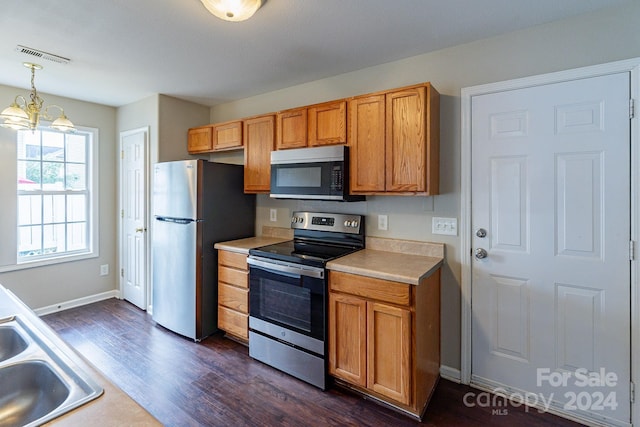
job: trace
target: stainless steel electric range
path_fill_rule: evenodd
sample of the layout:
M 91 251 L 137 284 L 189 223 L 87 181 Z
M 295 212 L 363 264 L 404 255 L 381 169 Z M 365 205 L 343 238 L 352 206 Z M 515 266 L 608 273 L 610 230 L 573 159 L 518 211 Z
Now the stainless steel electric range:
M 249 322 L 249 352 L 250 356 L 318 387 L 324 390 L 327 385 L 327 277 L 325 266 L 328 261 L 364 248 L 364 217 L 359 215 L 305 212 L 294 212 L 291 219 L 291 226 L 294 231 L 294 240 L 249 250 L 250 313 Z

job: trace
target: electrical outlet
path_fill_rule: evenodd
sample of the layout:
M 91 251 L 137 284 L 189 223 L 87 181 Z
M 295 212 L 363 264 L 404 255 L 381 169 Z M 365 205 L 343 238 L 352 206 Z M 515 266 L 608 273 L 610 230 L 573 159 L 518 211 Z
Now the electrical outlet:
M 450 218 L 432 217 L 432 233 L 435 234 L 446 235 L 450 235 L 457 236 L 457 218 Z
M 107 276 L 109 273 L 109 265 L 107 264 L 105 264 L 100 266 L 100 275 L 103 276 Z
M 270 209 L 270 221 L 272 222 L 276 222 L 277 220 L 277 209 L 272 209 L 274 208 Z
M 388 230 L 388 216 L 386 215 L 378 215 L 378 229 L 381 230 Z

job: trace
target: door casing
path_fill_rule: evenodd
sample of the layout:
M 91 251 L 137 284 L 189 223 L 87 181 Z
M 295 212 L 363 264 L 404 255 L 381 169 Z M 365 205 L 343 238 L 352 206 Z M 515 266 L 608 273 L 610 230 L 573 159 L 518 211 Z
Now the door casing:
M 496 92 L 523 88 L 629 71 L 631 78 L 630 96 L 638 105 L 640 97 L 640 58 L 631 59 L 524 78 L 464 88 L 461 91 L 461 203 L 460 229 L 461 243 L 460 247 L 461 269 L 461 362 L 460 378 L 462 383 L 471 384 L 472 362 L 472 329 L 471 289 L 472 283 L 471 174 L 471 102 L 473 97 Z M 640 128 L 637 111 L 630 121 L 631 149 L 631 224 L 631 240 L 635 243 L 634 258 L 631 263 L 631 380 L 635 384 L 640 384 L 640 369 L 633 368 L 640 366 L 640 265 L 637 248 L 640 238 Z M 633 424 L 640 424 L 640 399 L 636 398 L 631 405 L 631 420 Z

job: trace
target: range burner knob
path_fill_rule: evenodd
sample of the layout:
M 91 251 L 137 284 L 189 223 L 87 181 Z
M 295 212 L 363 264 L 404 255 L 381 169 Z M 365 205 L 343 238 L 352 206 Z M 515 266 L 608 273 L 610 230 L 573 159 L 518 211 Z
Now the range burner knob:
M 351 227 L 351 221 L 347 220 L 344 221 L 344 226 L 347 227 Z
M 351 222 L 351 227 L 356 228 L 358 227 L 358 222 L 359 221 L 355 220 Z
M 296 223 L 301 223 L 303 222 L 303 218 L 302 217 L 298 217 L 294 216 L 293 218 L 292 216 L 291 222 L 295 224 Z

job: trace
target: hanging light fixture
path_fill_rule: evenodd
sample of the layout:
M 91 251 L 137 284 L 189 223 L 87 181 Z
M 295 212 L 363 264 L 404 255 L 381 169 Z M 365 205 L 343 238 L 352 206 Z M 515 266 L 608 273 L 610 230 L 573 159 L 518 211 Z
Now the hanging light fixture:
M 50 127 L 63 132 L 70 132 L 75 131 L 74 125 L 66 116 L 62 107 L 55 105 L 46 106 L 43 111 L 44 100 L 38 94 L 34 84 L 35 74 L 35 70 L 41 70 L 43 67 L 37 64 L 25 62 L 24 66 L 31 69 L 31 85 L 30 102 L 27 102 L 26 98 L 21 95 L 16 96 L 14 102 L 0 113 L 0 126 L 10 128 L 16 130 L 24 130 L 28 129 L 33 131 L 37 129 L 41 118 L 47 121 L 51 121 Z M 51 108 L 55 108 L 60 110 L 60 115 L 55 119 L 48 113 Z
M 243 21 L 250 18 L 262 5 L 262 0 L 200 0 L 203 4 L 214 16 L 227 21 L 236 22 Z

